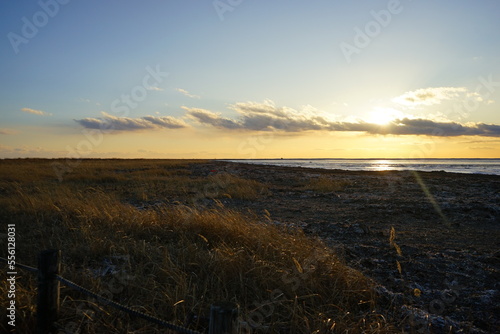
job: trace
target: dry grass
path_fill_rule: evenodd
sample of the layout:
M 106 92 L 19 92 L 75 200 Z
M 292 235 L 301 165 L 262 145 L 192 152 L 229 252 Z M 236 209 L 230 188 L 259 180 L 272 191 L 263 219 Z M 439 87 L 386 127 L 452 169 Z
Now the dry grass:
M 358 272 L 344 265 L 336 255 L 319 241 L 308 238 L 300 231 L 288 231 L 225 208 L 220 204 L 210 209 L 199 208 L 180 204 L 166 205 L 168 197 L 185 198 L 196 195 L 208 184 L 219 190 L 217 198 L 225 194 L 237 198 L 253 198 L 267 191 L 265 185 L 226 174 L 210 176 L 193 176 L 190 167 L 193 161 L 84 161 L 61 182 L 51 173 L 50 161 L 9 160 L 0 162 L 0 224 L 16 223 L 17 262 L 35 266 L 36 255 L 43 249 L 56 248 L 63 251 L 63 276 L 91 290 L 152 315 L 180 324 L 195 315 L 197 319 L 188 325 L 193 329 L 204 330 L 210 304 L 217 301 L 231 301 L 240 304 L 244 326 L 254 332 L 280 333 L 389 332 L 390 326 L 370 311 L 374 303 L 370 281 Z M 161 328 L 93 302 L 78 292 L 63 287 L 60 325 L 73 334 L 78 329 L 84 333 L 161 333 Z M 21 271 L 17 278 L 17 333 L 31 333 L 35 317 L 36 282 L 32 274 Z M 166 204 L 141 209 L 135 204 L 151 198 L 160 199 Z M 0 285 L 0 304 L 5 305 L 7 295 L 5 285 Z M 98 275 L 112 261 L 117 272 Z M 6 257 L 6 246 L 2 243 L 1 257 Z M 5 271 L 1 270 L 0 279 L 5 281 Z
M 208 177 L 208 183 L 219 187 L 220 190 L 212 194 L 216 198 L 226 197 L 231 198 L 251 200 L 259 197 L 268 193 L 268 189 L 266 185 L 254 180 L 249 180 L 234 176 L 227 173 L 222 173 Z

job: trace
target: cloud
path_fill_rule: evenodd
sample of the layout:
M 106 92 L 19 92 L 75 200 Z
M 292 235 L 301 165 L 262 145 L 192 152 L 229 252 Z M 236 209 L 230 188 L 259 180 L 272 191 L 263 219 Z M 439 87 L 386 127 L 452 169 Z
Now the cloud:
M 3 128 L 0 128 L 0 135 L 10 135 L 15 134 L 18 132 L 15 130 Z
M 352 131 L 365 132 L 370 134 L 391 135 L 420 135 L 444 137 L 465 136 L 475 136 L 500 137 L 500 125 L 487 124 L 481 123 L 471 123 L 466 125 L 454 122 L 438 122 L 426 119 L 414 119 L 404 118 L 391 121 L 391 122 L 385 125 L 362 122 L 356 123 L 334 123 L 330 125 L 330 131 Z
M 211 125 L 218 128 L 263 131 L 277 130 L 287 132 L 298 132 L 312 130 L 325 130 L 328 126 L 329 122 L 324 115 L 311 106 L 304 106 L 302 110 L 298 111 L 287 107 L 276 107 L 272 101 L 267 100 L 262 103 L 253 102 L 237 103 L 230 107 L 241 115 L 240 120 L 233 120 L 221 117 L 220 115 L 204 109 L 183 107 L 191 118 L 202 124 Z
M 172 129 L 183 128 L 187 126 L 183 121 L 170 116 L 144 116 L 146 117 L 142 117 L 142 120 L 149 122 L 157 127 L 164 128 Z
M 276 107 L 272 101 L 264 101 L 264 103 L 250 102 L 233 104 L 230 108 L 239 114 L 238 120 L 227 118 L 206 109 L 182 107 L 187 113 L 190 118 L 201 124 L 227 130 L 268 131 L 299 133 L 309 131 L 352 132 L 363 132 L 371 134 L 390 135 L 419 135 L 449 137 L 454 136 L 475 136 L 500 137 L 500 125 L 477 123 L 462 124 L 455 122 L 447 122 L 418 118 L 402 118 L 393 120 L 384 125 L 362 121 L 354 122 L 342 122 L 333 120 L 329 115 L 321 112 L 310 106 L 303 107 L 300 111 L 285 107 Z
M 479 101 L 483 100 L 477 92 L 468 92 L 465 87 L 431 87 L 407 92 L 400 96 L 393 99 L 393 102 L 410 107 L 422 105 L 426 105 L 427 106 L 439 104 L 443 101 L 466 96 L 469 98 L 477 99 Z
M 36 147 L 24 145 L 16 147 L 3 145 L 0 144 L 0 154 L 1 158 L 25 158 L 29 157 L 36 158 L 50 158 L 64 156 L 68 151 L 53 150 L 45 148 L 40 147 Z
M 411 119 L 405 118 L 403 119 L 395 120 L 386 126 L 382 127 L 367 129 L 367 132 L 377 134 L 410 135 L 422 135 L 446 137 L 459 136 L 475 136 L 500 137 L 500 125 L 480 123 L 474 123 L 462 124 L 455 122 L 438 122 L 426 119 Z
M 198 99 L 200 99 L 200 96 L 191 94 L 186 90 L 180 88 L 176 88 L 176 92 L 177 91 L 188 97 Z
M 461 142 L 460 144 L 473 144 L 482 143 L 480 144 L 489 143 L 500 143 L 500 139 L 492 139 L 484 140 L 486 139 L 481 139 L 479 140 L 473 140 Z
M 148 85 L 147 90 L 154 91 L 162 91 L 165 89 L 155 86 L 149 86 Z
M 32 114 L 43 116 L 51 116 L 52 114 L 44 112 L 44 111 L 28 108 L 22 108 L 21 111 Z
M 189 108 L 184 106 L 181 108 L 188 112 L 188 116 L 192 119 L 197 121 L 200 123 L 210 125 L 217 128 L 224 129 L 236 129 L 241 128 L 241 125 L 235 121 L 225 118 L 221 117 L 220 114 L 215 113 L 204 109 L 198 108 Z
M 147 116 L 139 118 L 118 117 L 102 112 L 102 118 L 86 118 L 75 121 L 82 126 L 89 129 L 113 130 L 120 131 L 135 131 L 140 130 L 163 129 L 175 129 L 187 127 L 187 124 L 181 120 L 170 116 Z
M 227 131 L 273 131 L 277 133 L 283 133 L 297 134 L 314 131 L 331 132 L 358 132 L 376 135 L 414 135 L 448 137 L 465 136 L 500 137 L 500 125 L 481 123 L 461 123 L 444 120 L 435 120 L 421 118 L 401 117 L 382 124 L 358 120 L 348 121 L 340 121 L 335 117 L 308 105 L 302 107 L 298 110 L 285 106 L 277 107 L 273 101 L 267 100 L 263 102 L 242 102 L 231 105 L 229 108 L 237 113 L 237 118 L 226 117 L 219 113 L 200 108 L 182 107 L 186 112 L 188 119 L 199 124 Z M 74 120 L 83 127 L 90 129 L 125 131 L 131 131 L 185 128 L 189 126 L 184 120 L 170 116 L 146 116 L 138 118 L 118 117 L 103 112 L 101 118 L 87 118 Z
M 492 147 L 468 147 L 468 149 L 475 150 L 494 150 L 494 148 Z

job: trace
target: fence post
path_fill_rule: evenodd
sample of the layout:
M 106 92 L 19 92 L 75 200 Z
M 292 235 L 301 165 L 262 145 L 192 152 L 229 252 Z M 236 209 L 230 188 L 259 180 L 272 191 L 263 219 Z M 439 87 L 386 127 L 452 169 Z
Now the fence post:
M 239 308 L 237 304 L 228 302 L 219 302 L 211 305 L 210 312 L 209 334 L 239 334 L 239 329 L 238 318 Z
M 39 254 L 38 261 L 38 287 L 37 310 L 37 334 L 45 334 L 55 332 L 54 323 L 57 319 L 59 310 L 59 290 L 60 282 L 54 277 L 60 273 L 60 262 L 61 254 L 60 250 L 51 249 L 43 251 Z

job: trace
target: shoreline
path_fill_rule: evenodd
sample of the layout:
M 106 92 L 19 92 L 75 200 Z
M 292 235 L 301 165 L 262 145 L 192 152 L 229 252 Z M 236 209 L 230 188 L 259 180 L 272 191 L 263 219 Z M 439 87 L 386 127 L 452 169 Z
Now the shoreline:
M 439 158 L 429 159 L 336 159 L 327 158 L 312 159 L 299 158 L 301 159 L 215 159 L 214 161 L 228 162 L 267 166 L 291 167 L 308 168 L 316 168 L 341 171 L 375 171 L 430 172 L 441 172 L 466 174 L 500 175 L 500 158 L 490 159 L 477 158 L 473 159 L 462 158 L 450 159 L 443 159 Z M 485 161 L 483 162 L 496 161 L 492 166 L 497 166 L 484 171 L 479 168 L 490 164 L 474 165 L 453 163 L 459 161 L 464 163 L 470 161 Z M 345 166 L 346 162 L 354 162 L 372 162 L 372 164 L 357 164 L 353 163 Z M 443 163 L 438 165 L 431 164 L 436 161 L 442 161 Z M 319 163 L 328 162 L 333 162 L 319 167 Z M 397 162 L 408 162 L 405 164 L 400 164 Z M 303 164 L 308 161 L 311 165 Z M 429 165 L 423 162 L 431 162 Z M 454 162 L 452 163 L 445 163 L 446 162 Z M 425 166 L 423 169 L 421 165 Z

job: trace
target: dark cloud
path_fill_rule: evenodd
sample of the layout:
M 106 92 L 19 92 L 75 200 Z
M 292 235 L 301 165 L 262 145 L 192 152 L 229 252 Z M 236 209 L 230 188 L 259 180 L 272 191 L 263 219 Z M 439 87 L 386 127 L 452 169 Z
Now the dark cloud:
M 221 117 L 220 115 L 204 109 L 197 108 L 193 108 L 181 107 L 188 112 L 188 116 L 200 123 L 210 125 L 217 128 L 228 129 L 237 129 L 242 127 L 238 123 L 226 118 Z
M 313 130 L 324 130 L 329 123 L 325 118 L 310 110 L 297 111 L 293 109 L 285 107 L 277 108 L 268 100 L 263 103 L 248 102 L 246 103 L 237 103 L 230 108 L 236 111 L 241 115 L 240 120 L 233 120 L 219 116 L 221 115 L 203 109 L 183 107 L 191 118 L 202 124 L 211 125 L 218 128 L 229 129 L 237 129 L 259 131 L 270 131 L 277 130 L 287 132 L 299 132 Z
M 500 137 L 500 125 L 479 123 L 467 124 L 462 124 L 454 122 L 441 122 L 425 119 L 412 119 L 408 118 L 398 119 L 383 125 L 361 121 L 357 122 L 343 122 L 333 121 L 313 109 L 299 111 L 285 107 L 276 108 L 271 102 L 259 103 L 249 102 L 235 104 L 231 108 L 239 113 L 240 117 L 236 120 L 223 117 L 219 114 L 203 109 L 183 107 L 191 118 L 202 124 L 209 125 L 217 128 L 231 130 L 268 131 L 295 132 L 315 131 L 364 132 L 372 134 L 391 135 L 421 135 L 446 137 L 459 136 L 477 136 Z
M 441 136 L 445 137 L 452 136 L 479 136 L 500 137 L 500 125 L 492 125 L 481 123 L 474 123 L 466 125 L 454 122 L 436 122 L 431 120 L 419 119 L 410 119 L 406 118 L 404 119 L 395 121 L 390 124 L 391 134 L 407 134 L 422 135 Z
M 462 136 L 477 136 L 500 137 L 500 125 L 490 125 L 482 123 L 478 123 L 466 125 L 454 122 L 440 122 L 424 119 L 411 119 L 405 118 L 396 120 L 384 125 L 363 122 L 357 123 L 335 123 L 331 124 L 329 130 L 334 131 L 355 131 L 366 132 L 371 134 L 394 135 L 421 135 L 445 137 Z
M 444 137 L 467 136 L 500 137 L 500 125 L 480 123 L 471 123 L 463 124 L 455 122 L 441 122 L 420 118 L 416 119 L 406 118 L 396 119 L 384 125 L 361 121 L 355 122 L 344 122 L 335 120 L 329 115 L 321 112 L 309 106 L 304 107 L 300 111 L 286 107 L 277 107 L 269 100 L 262 103 L 250 102 L 233 104 L 230 108 L 239 115 L 236 119 L 224 117 L 220 114 L 205 109 L 182 107 L 190 119 L 200 124 L 230 131 L 274 131 L 284 133 L 299 133 L 311 131 L 350 132 L 361 132 L 378 135 L 419 135 Z M 103 130 L 130 131 L 164 129 L 176 129 L 189 127 L 184 121 L 170 116 L 147 116 L 139 118 L 117 117 L 104 113 L 102 118 L 86 118 L 75 121 L 86 128 Z
M 187 126 L 184 122 L 169 116 L 156 117 L 152 116 L 146 116 L 141 119 L 149 122 L 159 127 L 171 129 L 183 128 Z
M 152 116 L 147 116 L 139 118 L 118 117 L 103 112 L 103 118 L 86 118 L 75 121 L 85 128 L 92 129 L 126 131 L 132 131 L 152 129 L 174 129 L 188 127 L 183 121 L 170 116 L 164 116 L 160 117 Z

